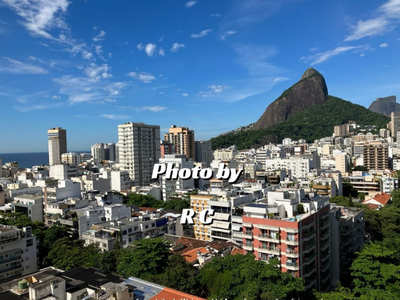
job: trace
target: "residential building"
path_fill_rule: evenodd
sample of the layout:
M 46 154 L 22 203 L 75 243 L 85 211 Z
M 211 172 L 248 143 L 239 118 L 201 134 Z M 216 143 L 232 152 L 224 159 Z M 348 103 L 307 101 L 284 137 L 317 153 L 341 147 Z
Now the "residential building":
M 36 237 L 32 235 L 32 227 L 25 227 L 21 230 L 14 226 L 0 225 L 0 241 L 1 245 L 0 256 L 0 282 L 4 282 L 12 279 L 18 277 L 37 271 L 38 266 L 37 263 L 37 244 Z
M 195 160 L 195 148 L 194 131 L 186 127 L 178 127 L 175 125 L 173 125 L 169 128 L 169 132 L 164 134 L 164 140 L 172 143 L 175 147 L 175 153 L 188 156 L 187 157 L 192 160 Z
M 104 156 L 105 154 L 104 160 L 115 161 L 116 161 L 116 144 L 114 143 L 108 143 L 104 145 Z
M 238 153 L 237 148 L 235 145 L 232 145 L 232 146 L 225 149 L 219 149 L 214 151 L 213 154 L 213 159 L 215 160 L 228 161 L 233 160 Z
M 166 175 L 160 175 L 159 177 L 160 185 L 162 190 L 163 200 L 168 202 L 173 195 L 174 195 L 177 190 L 192 189 L 194 188 L 194 180 L 191 176 L 187 179 L 182 179 L 179 177 L 176 179 L 166 179 Z M 159 160 L 160 164 L 173 164 L 174 169 L 193 169 L 193 161 L 187 159 L 185 155 L 171 154 L 173 155 L 166 155 Z
M 391 135 L 393 138 L 397 137 L 397 132 L 400 131 L 400 112 L 391 112 L 391 118 L 390 127 Z
M 61 156 L 61 163 L 64 164 L 68 164 L 77 166 L 81 164 L 81 155 L 77 153 L 73 152 L 68 152 L 70 153 L 63 153 Z
M 125 170 L 129 172 L 129 175 L 132 181 L 132 186 L 140 186 L 149 185 L 152 181 L 151 176 L 154 164 L 158 163 L 160 156 L 160 127 L 157 125 L 147 125 L 143 123 L 127 122 L 118 126 L 118 157 L 121 170 Z
M 123 191 L 127 191 L 131 189 L 132 183 L 129 171 L 112 171 L 111 174 L 111 190 L 120 192 Z
M 277 190 L 268 192 L 268 203 L 252 203 L 244 206 L 243 225 L 243 249 L 254 254 L 258 260 L 267 262 L 272 258 L 279 258 L 282 272 L 289 272 L 296 277 L 303 277 L 306 289 L 329 290 L 331 282 L 330 240 L 329 199 L 318 196 L 311 198 L 304 198 L 304 190 Z
M 91 154 L 94 159 L 98 162 L 103 162 L 101 161 L 105 160 L 105 148 L 103 143 L 97 143 L 91 146 Z
M 375 194 L 373 197 L 370 197 L 364 200 L 362 203 L 363 204 L 367 205 L 369 209 L 374 210 L 379 210 L 391 201 L 391 195 L 383 192 Z
M 56 127 L 48 130 L 48 143 L 49 161 L 49 165 L 51 166 L 55 164 L 60 164 L 61 162 L 61 156 L 63 153 L 67 153 L 67 145 L 66 130 L 61 128 L 62 127 Z
M 389 168 L 389 158 L 388 145 L 381 142 L 370 142 L 364 144 L 363 153 L 363 162 L 365 167 L 369 170 L 383 170 Z
M 211 141 L 207 141 L 201 140 L 199 141 L 195 141 L 195 161 L 198 162 L 205 162 L 208 167 L 213 159 L 212 145 Z
M 43 199 L 44 201 L 43 195 L 22 195 L 14 197 L 14 202 L 11 203 L 11 207 L 13 212 L 21 212 L 25 214 L 32 222 L 43 222 Z
M 55 164 L 50 166 L 50 169 L 49 174 L 52 178 L 60 180 L 65 180 L 70 179 L 77 176 L 77 166 L 73 164 L 68 164 L 62 163 L 64 164 Z
M 175 152 L 175 147 L 171 142 L 162 140 L 161 143 L 160 147 L 161 155 L 160 157 L 162 158 L 166 155 L 174 154 Z
M 360 251 L 364 243 L 365 226 L 364 221 L 364 213 L 363 209 L 351 207 L 336 206 L 335 204 L 331 204 L 330 215 L 330 229 L 331 245 L 329 249 L 331 253 L 331 268 L 332 286 L 336 286 L 339 280 L 341 282 L 350 275 L 350 267 L 356 252 Z
M 346 173 L 348 170 L 348 155 L 344 153 L 340 154 L 335 156 L 336 167 L 335 168 L 336 170 L 341 172 L 342 173 Z

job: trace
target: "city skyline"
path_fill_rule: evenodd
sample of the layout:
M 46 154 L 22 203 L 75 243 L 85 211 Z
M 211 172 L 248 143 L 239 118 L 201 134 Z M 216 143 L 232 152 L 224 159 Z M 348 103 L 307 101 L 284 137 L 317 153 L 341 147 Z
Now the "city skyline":
M 68 130 L 68 149 L 79 151 L 90 151 L 90 146 L 98 142 L 118 142 L 118 125 L 127 122 L 141 122 L 152 125 L 159 125 L 161 135 L 167 132 L 171 124 L 194 129 L 196 140 L 206 140 L 219 134 L 256 121 L 268 105 L 286 89 L 299 80 L 305 69 L 311 66 L 321 72 L 326 79 L 329 93 L 367 107 L 378 97 L 397 95 L 400 87 L 398 67 L 400 39 L 397 28 L 400 17 L 400 2 L 396 0 L 382 1 L 336 1 L 332 3 L 321 3 L 317 1 L 265 1 L 261 0 L 241 1 L 159 1 L 131 3 L 120 2 L 98 3 L 61 0 L 56 2 L 40 1 L 28 1 L 26 6 L 15 0 L 2 0 L 0 7 L 0 40 L 3 46 L 0 50 L 0 97 L 3 124 L 10 124 L 2 132 L 5 142 L 0 145 L 0 153 L 45 152 L 47 148 L 47 129 L 58 126 Z

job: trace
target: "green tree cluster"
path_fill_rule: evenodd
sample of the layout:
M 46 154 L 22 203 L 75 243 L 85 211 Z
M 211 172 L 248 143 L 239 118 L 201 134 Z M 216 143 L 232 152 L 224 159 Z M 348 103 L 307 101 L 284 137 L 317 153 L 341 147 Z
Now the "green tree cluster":
M 181 211 L 186 208 L 190 208 L 190 197 L 189 199 L 186 197 L 182 199 L 180 198 L 173 198 L 169 201 L 164 201 L 158 200 L 152 196 L 148 195 L 134 194 L 130 194 L 124 198 L 124 203 L 129 206 L 147 207 L 154 208 L 160 208 L 169 209 L 177 211 Z

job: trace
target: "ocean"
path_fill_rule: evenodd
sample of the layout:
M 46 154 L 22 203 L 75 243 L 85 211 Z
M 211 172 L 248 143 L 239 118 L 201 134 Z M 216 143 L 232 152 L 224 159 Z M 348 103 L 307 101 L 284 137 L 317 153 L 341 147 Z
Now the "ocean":
M 42 165 L 40 164 L 48 165 L 49 163 L 49 159 L 48 152 L 38 152 L 36 153 L 8 153 L 0 154 L 0 156 L 3 165 L 8 162 L 10 162 L 17 161 L 20 168 L 29 168 L 35 165 Z M 80 151 L 76 153 L 82 153 L 84 152 Z

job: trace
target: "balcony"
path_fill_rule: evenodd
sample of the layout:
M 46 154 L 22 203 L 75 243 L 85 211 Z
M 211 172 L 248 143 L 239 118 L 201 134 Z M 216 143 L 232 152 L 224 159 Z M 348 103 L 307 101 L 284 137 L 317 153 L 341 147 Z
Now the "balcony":
M 296 238 L 287 238 L 286 237 L 285 242 L 287 245 L 291 245 L 293 246 L 298 245 L 298 238 L 294 237 Z
M 315 236 L 315 231 L 311 231 L 303 233 L 303 238 L 301 239 L 305 242 L 310 240 L 314 238 Z
M 321 242 L 321 251 L 322 251 L 326 250 L 329 246 L 330 244 L 329 240 L 327 241 L 325 241 Z
M 260 248 L 256 248 L 258 252 L 272 254 L 276 255 L 280 255 L 280 253 L 281 253 L 279 248 L 273 247 L 269 247 L 264 245 Z
M 314 279 L 310 281 L 310 282 L 305 285 L 306 290 L 308 290 L 312 288 L 314 286 L 315 286 L 316 281 L 315 277 Z
M 257 239 L 261 241 L 272 242 L 279 243 L 279 238 L 277 238 L 276 234 L 271 234 L 273 235 L 267 234 L 258 234 Z
M 315 227 L 314 226 L 314 222 L 310 222 L 310 223 L 303 226 L 303 230 L 307 230 L 307 229 Z
M 308 244 L 306 245 L 305 245 L 303 249 L 303 253 L 307 253 L 315 249 L 315 244 Z
M 282 266 L 287 268 L 286 269 L 293 271 L 297 271 L 299 270 L 299 266 L 298 263 L 294 262 L 287 262 L 286 261 L 286 265 Z
M 247 244 L 243 245 L 243 249 L 247 251 L 253 251 L 253 245 L 245 245 Z
M 243 232 L 243 238 L 252 239 L 253 239 L 253 234 L 250 230 L 250 232 Z
M 299 257 L 299 254 L 297 250 L 293 249 L 287 249 L 285 255 L 287 256 L 285 257 L 295 258 Z
M 327 228 L 328 227 L 330 223 L 329 220 L 324 220 L 326 221 L 322 221 L 320 225 L 321 230 Z
M 328 270 L 330 266 L 330 261 L 325 261 L 327 262 L 322 263 L 321 268 L 321 272 L 324 272 Z

